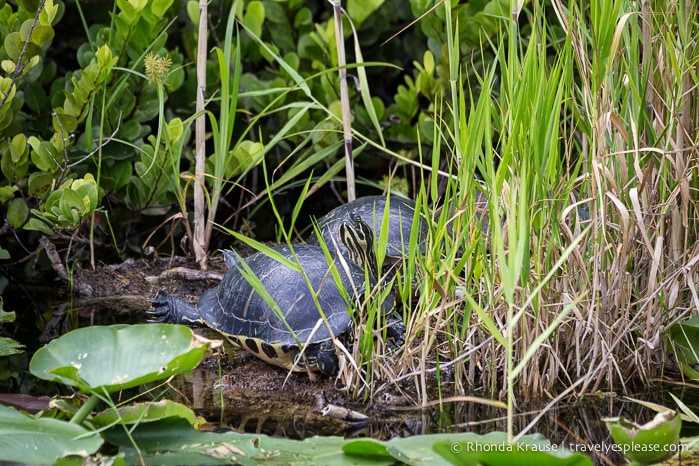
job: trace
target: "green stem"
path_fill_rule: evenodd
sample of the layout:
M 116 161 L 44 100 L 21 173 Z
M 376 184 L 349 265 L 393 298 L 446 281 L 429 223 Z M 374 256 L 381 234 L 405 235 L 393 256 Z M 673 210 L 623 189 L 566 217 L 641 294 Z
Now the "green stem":
M 93 394 L 83 405 L 73 417 L 70 421 L 70 423 L 75 424 L 80 424 L 84 421 L 88 414 L 92 411 L 99 401 L 99 397 Z

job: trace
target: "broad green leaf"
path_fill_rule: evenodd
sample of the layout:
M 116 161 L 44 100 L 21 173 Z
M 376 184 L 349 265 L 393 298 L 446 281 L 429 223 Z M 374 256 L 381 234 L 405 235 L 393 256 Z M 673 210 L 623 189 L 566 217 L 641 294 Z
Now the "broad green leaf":
M 86 457 L 96 452 L 104 442 L 97 433 L 89 431 L 79 425 L 50 418 L 34 418 L 11 408 L 0 405 L 0 461 L 9 461 L 27 464 L 54 464 L 59 459 L 69 455 L 77 455 Z
M 20 28 L 20 37 L 23 42 L 27 40 L 31 30 L 31 42 L 37 46 L 40 47 L 54 38 L 54 29 L 48 26 L 33 24 L 35 20 L 31 19 L 24 22 Z
M 39 18 L 42 25 L 48 26 L 52 24 L 55 17 L 59 9 L 59 5 L 55 4 L 52 0 L 46 0 L 45 2 Z
M 182 418 L 194 426 L 196 419 L 196 415 L 191 409 L 184 405 L 170 400 L 163 400 L 155 402 L 149 402 L 132 404 L 119 407 L 117 412 L 110 408 L 93 416 L 92 421 L 96 426 L 103 427 L 117 423 L 130 424 L 148 422 L 153 422 L 173 417 Z
M 71 114 L 65 111 L 62 107 L 55 108 L 55 118 L 53 118 L 53 128 L 56 133 L 61 134 L 70 134 L 77 130 L 78 121 L 81 117 L 83 112 L 76 114 Z
M 151 10 L 154 15 L 158 17 L 163 17 L 172 4 L 174 0 L 153 0 L 151 3 Z
M 46 94 L 39 84 L 35 82 L 29 82 L 25 88 L 24 96 L 26 104 L 35 115 L 49 110 L 49 101 Z
M 14 197 L 14 193 L 19 189 L 16 185 L 9 185 L 0 187 L 0 205 L 5 203 Z
M 691 318 L 672 326 L 669 332 L 670 338 L 669 345 L 669 349 L 675 353 L 681 362 L 692 364 L 699 364 L 699 315 L 696 315 Z
M 31 360 L 30 371 L 39 378 L 75 386 L 88 393 L 102 393 L 103 388 L 109 392 L 124 389 L 159 380 L 194 369 L 204 357 L 208 349 L 221 345 L 220 341 L 206 339 L 195 334 L 187 326 L 160 324 L 140 324 L 128 326 L 89 327 L 72 331 L 39 349 Z
M 140 123 L 134 120 L 129 120 L 124 122 L 119 129 L 119 137 L 127 141 L 133 141 L 139 138 L 141 134 L 142 127 Z
M 12 160 L 15 164 L 21 163 L 27 160 L 28 156 L 27 145 L 27 141 L 26 136 L 22 133 L 21 133 L 14 136 L 11 141 L 9 146 Z
M 22 8 L 26 10 L 27 12 L 34 13 L 37 11 L 39 6 L 41 2 L 38 0 L 21 0 L 19 3 L 21 4 Z
M 48 196 L 54 181 L 53 177 L 47 173 L 35 172 L 30 175 L 28 185 L 28 194 L 43 200 Z
M 42 49 L 37 45 L 31 42 L 27 43 L 25 48 L 25 42 L 22 40 L 19 32 L 11 32 L 5 37 L 4 44 L 5 50 L 10 59 L 17 62 L 24 49 L 24 55 L 21 56 L 24 64 L 31 58 L 40 54 Z
M 184 133 L 184 126 L 182 120 L 179 118 L 174 118 L 167 124 L 166 129 L 168 133 L 168 137 L 171 142 L 177 142 L 181 138 Z
M 248 4 L 242 21 L 246 28 L 248 28 L 254 35 L 258 37 L 262 35 L 262 27 L 265 17 L 265 9 L 263 3 L 259 1 L 253 1 Z
M 146 464 L 238 464 L 242 465 L 275 464 L 354 466 L 371 465 L 387 465 L 394 464 L 393 460 L 377 462 L 375 459 L 350 456 L 343 453 L 341 447 L 346 441 L 339 437 L 313 437 L 302 441 L 251 434 L 243 434 L 235 432 L 216 433 L 196 431 L 185 419 L 169 418 L 164 420 L 138 425 L 132 432 L 133 439 L 140 449 Z M 118 426 L 104 432 L 109 443 L 121 446 L 120 451 L 126 453 L 125 460 L 129 465 L 139 461 L 139 453 L 135 451 L 123 428 Z
M 116 65 L 118 61 L 118 57 L 114 57 L 111 50 L 109 46 L 103 44 L 97 51 L 95 55 L 97 59 L 97 64 L 100 70 L 102 70 L 102 77 L 106 77 L 106 72 Z
M 668 447 L 677 444 L 682 426 L 682 420 L 680 414 L 672 409 L 657 414 L 653 420 L 643 425 L 637 424 L 622 417 L 603 419 L 607 425 L 616 444 L 620 446 L 623 454 L 632 461 L 642 464 L 653 464 L 673 456 L 676 451 Z
M 359 28 L 363 22 L 383 4 L 385 0 L 347 0 L 347 11 L 354 24 L 355 28 Z
M 199 23 L 200 12 L 199 7 L 199 2 L 196 0 L 189 0 L 186 5 L 187 14 L 189 18 L 196 27 Z
M 7 220 L 13 228 L 17 229 L 21 227 L 25 222 L 29 214 L 29 209 L 24 199 L 22 198 L 16 198 L 11 200 L 8 205 L 7 214 Z
M 40 140 L 34 136 L 30 136 L 27 141 L 32 148 L 31 157 L 32 162 L 43 172 L 53 172 L 58 166 L 58 157 L 56 148 L 49 142 Z
M 59 205 L 60 211 L 63 216 L 68 219 L 69 225 L 63 225 L 66 226 L 76 226 L 80 221 L 83 214 L 85 214 L 84 209 L 84 201 L 82 196 L 72 189 L 64 189 L 60 198 Z
M 12 162 L 12 155 L 9 150 L 2 155 L 2 159 L 0 161 L 0 168 L 7 179 L 12 182 L 19 182 L 26 174 L 28 170 L 28 160 L 18 163 Z
M 47 236 L 52 236 L 54 233 L 52 229 L 43 221 L 37 218 L 32 217 L 34 218 L 30 218 L 26 225 L 22 228 L 26 230 L 31 230 L 38 231 L 42 233 Z

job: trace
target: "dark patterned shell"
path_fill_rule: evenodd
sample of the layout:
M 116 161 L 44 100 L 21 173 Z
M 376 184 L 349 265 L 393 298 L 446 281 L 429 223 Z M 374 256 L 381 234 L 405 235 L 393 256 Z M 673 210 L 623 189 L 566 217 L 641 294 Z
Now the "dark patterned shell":
M 332 210 L 318 220 L 316 225 L 329 249 L 333 250 L 336 242 L 340 254 L 345 252 L 344 245 L 335 240 L 340 223 L 349 216 L 358 216 L 372 228 L 376 237 L 375 245 L 379 243 L 382 222 L 388 205 L 388 212 L 389 220 L 387 232 L 386 256 L 394 258 L 399 258 L 407 255 L 413 225 L 415 217 L 415 203 L 409 199 L 393 196 L 389 198 L 383 196 L 366 196 L 347 203 Z M 418 235 L 416 244 L 422 246 L 427 235 L 428 226 L 424 218 L 420 214 L 419 219 L 420 223 L 417 230 Z M 307 242 L 313 245 L 319 244 L 315 230 L 310 236 Z
M 244 260 L 282 312 L 288 326 L 282 321 L 261 295 L 257 293 L 242 272 L 242 264 L 232 264 L 219 286 L 206 291 L 201 297 L 197 306 L 200 314 L 210 327 L 224 334 L 255 339 L 274 346 L 298 346 L 298 342 L 317 343 L 331 338 L 328 327 L 323 320 L 305 280 L 301 273 L 286 266 L 262 253 L 257 253 Z M 293 249 L 315 292 L 320 289 L 317 300 L 335 336 L 346 331 L 352 320 L 348 312 L 348 307 L 329 271 L 328 263 L 322 249 L 314 246 L 298 245 Z M 349 265 L 349 277 L 339 263 L 337 268 L 345 289 L 351 294 L 354 282 L 363 294 L 364 272 L 358 267 Z M 273 248 L 290 261 L 296 261 L 287 245 Z M 297 338 L 290 332 L 289 327 L 293 330 Z

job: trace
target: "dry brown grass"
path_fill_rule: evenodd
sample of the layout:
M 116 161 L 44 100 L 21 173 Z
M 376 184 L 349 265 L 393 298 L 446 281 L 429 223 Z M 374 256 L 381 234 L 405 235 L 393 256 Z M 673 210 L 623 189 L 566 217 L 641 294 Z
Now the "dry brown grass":
M 472 116 L 461 130 L 472 138 L 476 122 L 497 114 L 501 130 L 498 160 L 507 165 L 503 183 L 496 183 L 486 171 L 483 189 L 491 200 L 488 217 L 508 219 L 499 233 L 489 238 L 473 233 L 477 212 L 472 182 L 464 182 L 477 164 L 454 168 L 456 188 L 448 189 L 441 201 L 456 214 L 436 219 L 428 253 L 417 261 L 417 276 L 421 284 L 418 297 L 410 304 L 408 345 L 396 355 L 384 356 L 379 349 L 374 355 L 371 381 L 363 385 L 375 396 L 393 381 L 403 389 L 408 381 L 416 404 L 427 405 L 435 400 L 437 380 L 454 382 L 442 396 L 462 396 L 475 393 L 487 399 L 506 400 L 512 387 L 513 403 L 539 398 L 554 400 L 602 391 L 627 393 L 640 386 L 654 386 L 663 377 L 677 374 L 668 346 L 667 329 L 697 312 L 699 299 L 696 287 L 699 259 L 697 191 L 699 108 L 697 66 L 698 13 L 678 2 L 635 10 L 635 4 L 623 1 L 618 11 L 608 5 L 593 12 L 555 0 L 559 23 L 568 34 L 570 59 L 560 61 L 573 69 L 560 75 L 569 83 L 544 82 L 544 95 L 557 85 L 560 113 L 541 123 L 558 122 L 553 133 L 557 147 L 532 157 L 558 157 L 579 162 L 575 169 L 561 165 L 546 176 L 522 169 L 523 157 L 540 148 L 533 132 L 502 124 L 519 119 L 507 112 L 531 112 L 526 117 L 536 118 L 539 113 L 516 106 L 523 101 L 536 108 L 536 95 L 518 101 L 515 92 L 492 100 L 489 113 L 480 113 L 479 102 L 471 102 Z M 480 170 L 495 159 L 487 147 L 474 154 Z M 521 270 L 514 274 L 509 259 L 528 247 Z M 505 60 L 500 60 L 498 73 L 507 75 Z M 517 57 L 526 72 L 527 55 Z M 452 235 L 443 235 L 448 222 Z M 562 44 L 555 54 L 566 54 Z M 547 186 L 534 185 L 552 179 Z M 454 152 L 468 153 L 468 147 Z

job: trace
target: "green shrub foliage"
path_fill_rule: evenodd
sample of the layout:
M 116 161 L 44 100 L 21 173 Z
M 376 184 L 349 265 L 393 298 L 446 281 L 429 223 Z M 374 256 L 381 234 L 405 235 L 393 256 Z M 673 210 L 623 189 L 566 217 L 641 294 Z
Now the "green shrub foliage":
M 196 88 L 196 49 L 199 9 L 197 1 L 153 0 L 118 0 L 108 12 L 82 2 L 45 1 L 0 2 L 0 61 L 3 69 L 0 75 L 0 199 L 7 232 L 37 231 L 46 236 L 75 233 L 101 209 L 108 216 L 114 204 L 141 213 L 168 215 L 178 211 L 185 213 L 192 194 L 194 104 Z M 232 50 L 241 63 L 236 121 L 224 171 L 215 171 L 213 156 L 207 164 L 208 173 L 223 173 L 223 180 L 207 179 L 207 190 L 220 189 L 221 181 L 247 189 L 244 176 L 266 157 L 269 167 L 279 167 L 277 175 L 317 153 L 326 154 L 323 160 L 311 159 L 286 180 L 290 185 L 307 178 L 313 170 L 341 160 L 342 131 L 334 23 L 330 4 L 304 0 L 274 1 L 247 0 L 235 2 L 236 25 Z M 446 42 L 442 8 L 437 9 L 386 43 L 380 44 L 435 5 L 433 0 L 350 0 L 344 5 L 358 34 L 354 37 L 348 20 L 344 22 L 349 65 L 353 64 L 355 43 L 362 49 L 374 110 L 392 150 L 400 149 L 411 157 L 417 157 L 417 140 L 431 140 L 433 114 L 450 82 L 441 64 Z M 215 122 L 222 82 L 220 52 L 233 2 L 215 0 L 209 4 L 210 45 L 207 66 L 207 108 Z M 494 35 L 501 26 L 492 17 L 504 8 L 502 1 L 480 2 L 481 10 L 451 2 L 461 25 L 462 47 L 475 49 L 481 37 Z M 354 78 L 357 70 L 349 69 L 354 129 L 380 141 Z M 163 60 L 155 80 L 145 65 L 148 56 Z M 100 230 L 104 236 L 119 235 L 118 228 Z M 367 156 L 356 162 L 372 164 Z M 207 153 L 214 153 L 208 138 Z

